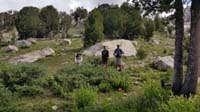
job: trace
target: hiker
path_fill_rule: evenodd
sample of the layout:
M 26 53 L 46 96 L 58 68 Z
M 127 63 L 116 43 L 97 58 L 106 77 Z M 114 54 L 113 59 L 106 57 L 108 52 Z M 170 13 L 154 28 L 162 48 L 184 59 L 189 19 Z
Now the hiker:
M 121 71 L 123 67 L 122 58 L 122 57 L 124 53 L 122 49 L 121 50 L 120 45 L 117 45 L 117 48 L 115 50 L 113 55 L 115 56 L 116 62 L 116 67 L 118 71 Z
M 81 53 L 77 53 L 76 55 L 75 53 L 75 63 L 80 65 L 81 64 L 83 60 L 82 55 Z
M 108 65 L 109 53 L 109 52 L 106 48 L 106 46 L 103 46 L 102 57 L 102 61 L 103 67 L 107 69 Z

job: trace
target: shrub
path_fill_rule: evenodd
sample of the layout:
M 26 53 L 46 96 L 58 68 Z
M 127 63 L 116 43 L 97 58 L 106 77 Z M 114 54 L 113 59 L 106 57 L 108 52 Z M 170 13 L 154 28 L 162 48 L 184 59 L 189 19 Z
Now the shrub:
M 182 96 L 179 97 L 172 97 L 167 103 L 163 103 L 159 108 L 159 111 L 162 112 L 199 112 L 200 110 L 199 104 L 200 106 L 199 100 L 199 96 L 196 96 L 192 98 L 187 99 Z
M 159 110 L 157 110 L 160 104 L 164 102 L 167 102 L 170 96 L 171 95 L 169 91 L 161 88 L 158 80 L 158 82 L 153 81 L 151 82 L 147 82 L 144 87 L 143 90 L 144 88 L 144 93 L 142 95 L 138 97 L 136 103 L 137 103 L 136 107 L 138 112 L 156 112 Z
M 137 56 L 140 60 L 144 59 L 148 56 L 147 55 L 146 51 L 142 48 L 141 47 L 138 51 Z
M 79 90 L 75 91 L 74 96 L 75 101 L 77 109 L 79 110 L 83 110 L 87 107 L 94 105 L 96 98 L 96 92 L 93 92 L 95 91 L 89 88 L 82 88 L 84 87 L 80 88 Z
M 30 86 L 25 85 L 23 86 L 16 86 L 16 92 L 21 96 L 35 96 L 41 94 L 45 93 L 44 92 L 44 89 L 40 86 L 34 86 L 36 85 Z
M 110 83 L 106 82 L 102 82 L 99 86 L 99 91 L 105 93 L 106 92 L 110 92 L 112 89 L 112 85 L 111 87 Z
M 39 85 L 34 83 L 40 78 L 43 77 L 46 73 L 44 69 L 41 66 L 33 65 L 24 64 L 20 65 L 11 65 L 5 64 L 4 67 L 1 67 L 0 74 L 0 78 L 2 78 L 2 82 L 5 86 L 7 88 L 13 92 L 17 92 L 17 89 L 21 92 L 25 90 L 31 92 L 34 92 L 34 93 L 28 93 L 29 95 L 31 94 L 35 94 L 35 92 L 33 90 L 33 89 L 37 90 L 36 89 L 35 87 Z M 31 88 L 27 88 L 28 85 Z M 28 90 L 29 89 L 31 90 Z

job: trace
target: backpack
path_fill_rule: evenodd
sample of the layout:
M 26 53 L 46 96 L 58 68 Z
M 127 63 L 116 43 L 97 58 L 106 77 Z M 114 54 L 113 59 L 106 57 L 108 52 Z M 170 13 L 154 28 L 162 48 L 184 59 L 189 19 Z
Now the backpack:
M 121 49 L 116 49 L 115 52 L 115 57 L 122 57 L 122 53 Z

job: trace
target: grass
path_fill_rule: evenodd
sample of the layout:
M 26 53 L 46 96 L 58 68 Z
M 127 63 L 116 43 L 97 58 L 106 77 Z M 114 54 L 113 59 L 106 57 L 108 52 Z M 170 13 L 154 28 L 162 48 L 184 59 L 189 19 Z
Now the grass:
M 76 52 L 81 52 L 84 50 L 83 45 L 82 39 L 78 38 L 69 38 L 72 40 L 72 44 L 67 46 L 61 46 L 57 45 L 59 44 L 61 40 L 60 39 L 56 40 L 44 40 L 38 41 L 34 46 L 33 44 L 30 48 L 24 49 L 20 49 L 19 52 L 11 54 L 4 53 L 3 50 L 0 50 L 0 59 L 2 58 L 9 57 L 9 58 L 28 53 L 36 50 L 40 50 L 44 48 L 49 47 L 55 50 L 56 54 L 55 56 L 42 59 L 34 63 L 40 65 L 47 69 L 48 73 L 49 76 L 56 75 L 56 72 L 61 69 L 68 65 L 76 66 L 75 65 L 74 60 L 74 56 Z M 124 57 L 123 59 L 127 66 L 128 66 L 126 70 L 124 70 L 130 72 L 131 77 L 134 78 L 134 77 L 139 78 L 145 81 L 150 80 L 159 80 L 161 75 L 165 73 L 159 72 L 150 68 L 149 66 L 156 57 L 161 56 L 171 55 L 172 54 L 174 49 L 173 47 L 174 39 L 166 38 L 164 38 L 160 35 L 156 33 L 153 39 L 157 39 L 161 41 L 160 45 L 153 45 L 149 42 L 146 42 L 142 39 L 135 40 L 139 43 L 138 44 L 137 49 L 142 48 L 147 52 L 147 56 L 145 59 L 141 60 L 136 57 Z M 45 95 L 38 96 L 34 97 L 25 97 L 20 99 L 22 100 L 12 102 L 16 104 L 20 107 L 30 110 L 32 109 L 39 104 L 43 105 L 48 104 L 51 106 L 57 105 L 57 106 L 61 107 L 66 104 L 70 107 L 72 105 L 73 105 L 72 99 L 68 98 L 60 98 L 52 95 L 51 91 L 46 88 L 46 92 Z M 101 104 L 113 102 L 113 101 L 126 98 L 130 96 L 137 96 L 143 93 L 143 88 L 144 82 L 139 82 L 139 84 L 135 84 L 136 80 L 132 80 L 131 87 L 129 91 L 117 90 L 104 93 L 98 92 L 98 89 L 94 88 L 97 92 L 97 100 L 96 104 Z M 84 62 L 92 61 L 96 62 L 95 59 L 100 60 L 99 58 L 90 57 L 84 56 Z M 110 64 L 111 66 L 114 60 L 114 59 L 110 59 Z M 71 93 L 67 94 L 69 97 L 72 93 L 73 95 L 73 90 Z M 170 46 L 166 46 L 166 41 L 169 45 Z M 167 50 L 167 53 L 162 51 Z M 8 59 L 3 60 L 6 62 Z

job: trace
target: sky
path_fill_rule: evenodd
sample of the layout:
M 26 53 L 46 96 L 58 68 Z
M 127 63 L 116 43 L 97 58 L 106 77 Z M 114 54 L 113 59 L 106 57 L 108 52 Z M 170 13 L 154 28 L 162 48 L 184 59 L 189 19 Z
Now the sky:
M 88 10 L 92 10 L 93 8 L 98 6 L 98 5 L 103 3 L 116 4 L 120 4 L 126 1 L 127 0 L 0 0 L 0 12 L 2 12 L 10 10 L 19 10 L 23 8 L 25 6 L 34 6 L 40 8 L 41 8 L 48 5 L 52 5 L 58 9 L 58 11 L 63 11 L 70 12 L 68 11 L 73 10 L 77 7 L 82 6 L 88 9 Z

